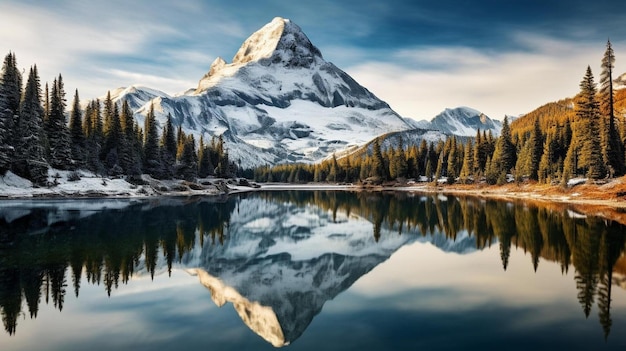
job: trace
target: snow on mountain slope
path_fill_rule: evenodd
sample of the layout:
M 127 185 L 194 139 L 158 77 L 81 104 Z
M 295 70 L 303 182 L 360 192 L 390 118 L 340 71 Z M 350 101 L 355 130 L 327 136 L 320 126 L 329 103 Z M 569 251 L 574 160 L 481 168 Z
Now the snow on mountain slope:
M 128 101 L 130 108 L 135 111 L 148 102 L 157 97 L 165 97 L 169 95 L 161 91 L 143 86 L 139 85 L 132 85 L 128 87 L 121 87 L 110 91 L 112 101 L 116 102 L 124 100 Z M 106 99 L 106 95 L 102 96 L 98 99 L 102 102 Z
M 467 107 L 459 107 L 451 109 L 449 107 L 436 116 L 430 122 L 423 120 L 410 123 L 419 128 L 437 130 L 445 134 L 472 137 L 476 135 L 477 130 L 492 132 L 494 136 L 498 136 L 502 128 L 502 124 L 499 120 L 494 120 L 477 110 Z
M 460 107 L 452 109 L 446 109 L 431 120 L 431 127 L 448 134 L 452 134 L 462 136 L 475 136 L 478 129 L 482 131 L 491 131 L 495 135 L 499 135 L 501 128 L 501 124 L 491 119 L 479 111 L 468 107 Z
M 232 160 L 238 161 L 244 167 L 285 162 L 313 162 L 347 147 L 363 144 L 377 136 L 388 132 L 411 129 L 411 125 L 393 111 L 388 104 L 378 98 L 333 64 L 324 60 L 320 51 L 309 40 L 299 27 L 289 20 L 277 17 L 246 40 L 229 64 L 219 57 L 213 62 L 208 73 L 200 80 L 197 88 L 175 96 L 140 88 L 134 93 L 119 93 L 119 98 L 130 99 L 137 105 L 145 101 L 136 111 L 135 118 L 141 125 L 151 106 L 154 107 L 158 125 L 163 126 L 169 114 L 175 125 L 181 125 L 186 133 L 209 139 L 213 136 L 223 135 Z

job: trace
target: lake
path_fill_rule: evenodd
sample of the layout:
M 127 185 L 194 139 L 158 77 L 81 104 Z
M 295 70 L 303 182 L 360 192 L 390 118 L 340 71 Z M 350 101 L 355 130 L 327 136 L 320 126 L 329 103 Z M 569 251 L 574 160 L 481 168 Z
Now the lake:
M 0 201 L 0 309 L 4 331 L 0 331 L 0 350 L 145 350 L 166 349 L 269 350 L 281 347 L 292 350 L 470 350 L 495 349 L 518 350 L 625 350 L 626 340 L 626 228 L 619 223 L 578 213 L 564 207 L 543 207 L 535 205 L 439 195 L 327 191 L 261 192 L 209 198 L 163 198 L 144 200 L 105 199 Z

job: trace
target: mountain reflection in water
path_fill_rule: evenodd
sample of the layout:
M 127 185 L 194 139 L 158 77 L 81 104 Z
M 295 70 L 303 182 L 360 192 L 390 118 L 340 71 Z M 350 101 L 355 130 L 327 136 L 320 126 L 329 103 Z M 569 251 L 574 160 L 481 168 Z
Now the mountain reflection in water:
M 181 268 L 198 277 L 218 307 L 230 302 L 246 325 L 269 343 L 277 347 L 290 344 L 301 336 L 327 301 L 332 300 L 377 266 L 391 257 L 400 248 L 413 242 L 428 242 L 443 251 L 467 254 L 493 246 L 499 246 L 502 269 L 507 270 L 512 248 L 519 248 L 530 255 L 531 269 L 539 270 L 540 258 L 557 263 L 565 275 L 573 267 L 578 302 L 587 318 L 595 304 L 605 338 L 612 328 L 611 297 L 613 285 L 624 285 L 626 270 L 624 225 L 590 216 L 573 215 L 566 209 L 552 209 L 524 204 L 441 196 L 417 196 L 405 193 L 304 192 L 300 191 L 245 194 L 221 199 L 165 199 L 145 201 L 113 201 L 107 204 L 92 200 L 4 202 L 0 207 L 0 307 L 5 330 L 10 336 L 16 332 L 20 314 L 36 319 L 41 303 L 52 304 L 61 312 L 67 294 L 79 295 L 83 276 L 89 284 L 102 284 L 108 295 L 121 284 L 128 284 L 133 276 L 155 275 Z

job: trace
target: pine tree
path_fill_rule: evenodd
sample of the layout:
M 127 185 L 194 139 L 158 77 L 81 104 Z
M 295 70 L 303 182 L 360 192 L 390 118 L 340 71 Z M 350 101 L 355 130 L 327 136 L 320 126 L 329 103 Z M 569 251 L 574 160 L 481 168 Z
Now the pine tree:
M 100 160 L 102 145 L 104 139 L 103 130 L 103 125 L 100 110 L 100 103 L 98 99 L 91 102 L 85 113 L 85 120 L 83 124 L 83 129 L 85 132 L 86 140 L 87 162 L 88 168 L 98 174 L 104 174 L 105 170 Z
M 183 179 L 190 181 L 195 181 L 198 175 L 198 163 L 197 154 L 195 148 L 195 141 L 193 135 L 189 135 L 186 139 L 184 143 L 183 151 L 181 156 L 178 171 L 178 176 Z
M 173 126 L 172 122 L 172 118 L 169 113 L 168 116 L 165 127 L 164 127 L 161 139 L 161 143 L 163 162 L 163 167 L 167 177 L 169 178 L 173 173 L 173 167 L 175 163 L 176 159 L 177 151 L 177 140 L 176 131 Z M 203 152 L 203 146 L 202 144 L 198 152 Z M 201 137 L 201 141 L 203 140 Z
M 582 134 L 580 140 L 582 144 L 580 151 L 579 166 L 587 169 L 587 176 L 591 179 L 599 179 L 605 177 L 606 171 L 602 156 L 600 130 L 598 124 L 600 120 L 600 112 L 598 103 L 596 99 L 596 88 L 593 75 L 590 67 L 588 66 L 584 77 L 580 84 L 581 91 L 576 106 L 576 114 L 583 124 Z
M 431 158 L 428 158 L 425 169 L 425 177 L 427 178 L 427 182 L 428 182 L 432 181 L 433 173 L 432 168 L 432 163 L 430 159 Z
M 388 174 L 388 169 L 385 165 L 385 161 L 383 157 L 379 140 L 375 139 L 373 144 L 372 165 L 372 176 L 381 178 L 384 182 L 389 179 Z
M 442 175 L 444 162 L 444 150 L 441 150 L 437 163 L 437 165 L 433 181 L 436 185 L 439 181 Z
M 72 157 L 70 136 L 65 115 L 65 94 L 62 77 L 60 74 L 54 81 L 50 97 L 48 117 L 48 143 L 50 152 L 49 161 L 51 166 L 58 169 L 68 169 L 72 168 Z
M 614 103 L 614 98 L 612 73 L 615 61 L 615 56 L 610 41 L 607 41 L 606 50 L 601 65 L 600 86 L 599 95 L 600 111 L 603 121 L 608 121 L 608 126 L 605 122 L 606 130 L 603 134 L 603 155 L 605 162 L 608 166 L 612 175 L 620 176 L 624 174 L 626 170 L 624 158 L 624 145 L 622 144 L 619 131 L 615 122 Z
M 122 165 L 124 160 L 128 161 L 128 154 L 126 140 L 125 136 L 122 130 L 119 111 L 117 104 L 112 103 L 109 96 L 109 105 L 108 109 L 105 101 L 105 120 L 108 121 L 105 125 L 104 146 L 101 152 L 102 157 L 101 159 L 105 160 L 105 165 L 109 174 L 114 175 L 119 175 L 123 173 Z M 110 108 L 110 111 L 106 111 Z
M 202 135 L 200 141 L 198 153 L 198 176 L 201 178 L 205 178 L 214 173 L 214 166 L 211 164 L 209 148 L 205 145 L 204 140 Z M 174 148 L 175 146 L 175 138 L 174 140 Z
M 502 170 L 508 173 L 515 166 L 517 157 L 516 152 L 516 148 L 511 139 L 511 134 L 509 125 L 508 121 L 508 117 L 505 116 L 501 133 L 498 143 L 500 143 L 501 157 L 500 156 Z
M 16 64 L 15 54 L 9 53 L 5 58 L 2 69 L 2 74 L 0 77 L 0 175 L 4 174 L 10 168 L 13 161 L 16 141 L 15 136 L 18 133 L 15 127 L 18 119 L 19 113 L 20 100 L 22 92 L 22 78 Z
M 163 172 L 159 147 L 159 142 L 158 131 L 154 111 L 154 107 L 152 104 L 145 120 L 144 130 L 145 134 L 144 147 L 144 172 L 155 178 L 160 178 Z
M 138 130 L 133 117 L 133 111 L 131 110 L 127 100 L 123 100 L 119 119 L 122 128 L 125 142 L 125 150 L 121 160 L 121 165 L 125 173 L 129 178 L 132 181 L 139 177 L 142 169 L 141 160 L 142 151 L 141 138 L 137 136 Z
M 453 136 L 450 140 L 446 169 L 447 179 L 447 184 L 453 184 L 455 181 L 457 175 L 456 171 L 457 155 L 457 142 L 456 137 Z
M 472 141 L 469 137 L 466 143 L 464 155 L 463 162 L 460 174 L 460 178 L 463 183 L 470 183 L 470 178 L 473 174 L 474 164 L 474 155 Z
M 554 157 L 553 142 L 552 135 L 548 133 L 546 140 L 544 144 L 544 148 L 539 165 L 538 172 L 538 178 L 539 182 L 544 183 L 548 183 L 553 176 L 552 169 L 552 161 Z
M 71 154 L 75 165 L 82 168 L 86 163 L 86 152 L 85 137 L 82 125 L 82 114 L 78 91 L 76 88 L 72 108 L 70 115 L 70 127 L 69 127 L 71 146 Z
M 330 170 L 327 176 L 327 181 L 333 183 L 338 181 L 339 173 L 339 168 L 335 154 L 333 154 L 330 165 Z
M 31 180 L 35 183 L 41 185 L 45 184 L 47 180 L 47 173 L 48 165 L 44 158 L 45 149 L 42 143 L 42 137 L 44 133 L 43 122 L 43 110 L 40 97 L 41 93 L 40 83 L 36 66 L 33 66 L 30 70 L 28 79 L 20 105 L 18 126 L 17 131 L 18 138 L 16 144 L 16 160 L 14 168 L 17 174 Z
M 394 167 L 396 171 L 396 178 L 407 178 L 408 174 L 408 164 L 406 154 L 404 148 L 404 141 L 400 136 L 398 139 L 398 147 L 394 155 L 394 159 L 395 165 Z
M 529 141 L 530 152 L 529 153 L 529 165 L 528 170 L 529 174 L 529 178 L 533 180 L 538 180 L 538 175 L 539 165 L 543 151 L 543 138 L 539 120 L 538 116 L 534 121 L 533 128 Z

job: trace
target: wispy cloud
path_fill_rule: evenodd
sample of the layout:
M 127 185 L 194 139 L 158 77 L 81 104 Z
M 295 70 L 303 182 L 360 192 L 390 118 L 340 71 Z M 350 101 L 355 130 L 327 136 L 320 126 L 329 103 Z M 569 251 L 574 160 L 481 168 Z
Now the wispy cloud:
M 356 65 L 347 69 L 357 80 L 387 102 L 403 116 L 425 119 L 429 119 L 446 108 L 465 105 L 478 109 L 494 118 L 502 119 L 505 114 L 514 115 L 525 113 L 545 103 L 575 95 L 587 65 L 591 66 L 598 77 L 600 61 L 604 50 L 604 42 L 594 44 L 566 41 L 543 36 L 518 34 L 515 39 L 522 43 L 520 51 L 489 52 L 467 47 L 431 47 L 397 51 L 394 55 L 402 59 L 402 63 L 386 61 L 372 61 Z M 622 45 L 613 45 L 618 57 L 626 48 Z M 616 72 L 622 72 L 626 65 L 616 65 Z

